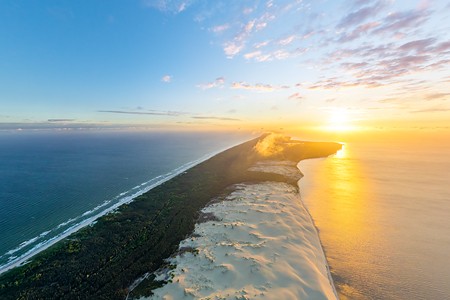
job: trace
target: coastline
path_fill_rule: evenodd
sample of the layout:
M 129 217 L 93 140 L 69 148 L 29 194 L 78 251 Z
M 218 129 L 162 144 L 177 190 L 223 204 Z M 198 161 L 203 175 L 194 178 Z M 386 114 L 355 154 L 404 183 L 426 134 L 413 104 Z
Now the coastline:
M 164 264 L 164 259 L 176 252 L 180 242 L 193 231 L 198 212 L 213 198 L 222 193 L 227 187 L 244 182 L 258 182 L 271 181 L 292 183 L 297 182 L 282 175 L 246 171 L 258 160 L 265 157 L 265 153 L 255 153 L 254 148 L 263 138 L 257 138 L 226 150 L 168 180 L 119 208 L 114 212 L 100 217 L 95 225 L 85 227 L 35 256 L 28 264 L 13 269 L 0 275 L 0 296 L 14 299 L 18 295 L 29 297 L 51 295 L 51 298 L 62 297 L 86 296 L 102 298 L 121 299 L 127 297 L 129 284 L 144 274 L 155 271 Z M 312 157 L 322 157 L 333 153 L 341 146 L 334 143 L 320 143 L 298 142 L 283 138 L 280 143 L 287 145 L 285 149 L 270 154 L 270 157 L 290 159 L 296 161 Z M 61 277 L 62 273 L 64 278 L 55 283 L 52 278 Z M 68 283 L 73 289 L 64 288 Z M 53 282 L 52 286 L 48 286 L 48 282 Z
M 14 259 L 0 267 L 0 275 L 14 268 L 25 264 L 36 255 L 45 250 L 74 233 L 83 228 L 92 225 L 99 218 L 116 210 L 121 206 L 132 202 L 136 198 L 156 187 L 188 170 L 193 167 L 203 162 L 220 153 L 238 145 L 238 144 L 207 154 L 196 160 L 187 163 L 165 174 L 160 175 L 145 182 L 141 185 L 159 178 L 163 178 L 154 183 L 130 195 L 124 197 L 118 202 L 93 216 L 83 220 L 68 228 L 61 233 L 49 239 L 38 244 L 16 259 Z M 75 220 L 90 212 L 88 211 L 73 219 Z M 30 240 L 38 239 L 42 234 Z M 17 249 L 9 250 L 15 252 L 21 249 Z M 23 244 L 29 242 L 27 241 L 18 246 L 20 247 Z M 129 193 L 127 192 L 129 191 L 121 193 L 124 194 Z M 61 224 L 57 226 L 58 228 Z
M 315 229 L 315 234 L 317 237 L 319 241 L 321 250 L 323 253 L 325 260 L 325 266 L 327 270 L 327 276 L 329 281 L 333 288 L 334 293 L 337 298 L 340 299 L 340 294 L 338 289 L 336 286 L 335 281 L 331 273 L 331 268 L 328 262 L 327 255 L 320 236 L 319 231 L 308 207 L 304 201 L 301 193 L 300 180 L 306 175 L 301 171 L 300 166 L 301 161 L 299 161 L 296 166 L 299 171 L 301 175 L 301 177 L 297 184 L 299 191 L 299 196 L 300 200 L 308 215 L 310 221 L 313 225 L 314 231 Z

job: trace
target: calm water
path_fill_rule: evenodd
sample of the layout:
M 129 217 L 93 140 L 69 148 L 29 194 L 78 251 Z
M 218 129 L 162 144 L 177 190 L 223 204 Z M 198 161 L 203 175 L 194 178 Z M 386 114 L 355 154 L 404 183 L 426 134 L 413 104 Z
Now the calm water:
M 348 144 L 336 155 L 328 158 L 303 161 L 299 166 L 305 176 L 300 182 L 303 198 L 319 230 L 321 239 L 337 286 L 342 295 L 340 299 L 450 299 L 450 147 L 440 146 L 390 144 L 389 146 Z
M 124 132 L 49 132 L 0 132 L 0 269 L 30 251 L 40 248 L 53 239 L 93 216 L 131 198 L 136 194 L 179 172 L 178 168 L 212 153 L 231 146 L 249 138 L 241 134 L 186 133 Z

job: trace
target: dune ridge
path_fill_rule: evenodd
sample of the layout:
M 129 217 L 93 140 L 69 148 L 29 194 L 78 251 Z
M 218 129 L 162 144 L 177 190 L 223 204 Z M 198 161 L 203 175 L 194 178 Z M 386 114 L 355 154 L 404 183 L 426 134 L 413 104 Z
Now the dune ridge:
M 167 259 L 172 268 L 163 269 L 156 273 L 159 280 L 168 280 L 167 284 L 153 291 L 153 297 L 140 299 L 330 299 L 337 299 L 336 292 L 330 276 L 325 257 L 315 228 L 308 212 L 302 203 L 296 186 L 281 182 L 237 183 L 233 192 L 220 201 L 215 200 L 201 211 L 204 215 L 215 216 L 195 225 L 194 233 L 180 243 L 178 255 Z M 254 164 L 249 171 L 280 174 L 293 179 L 298 179 L 302 176 L 294 161 L 265 161 Z

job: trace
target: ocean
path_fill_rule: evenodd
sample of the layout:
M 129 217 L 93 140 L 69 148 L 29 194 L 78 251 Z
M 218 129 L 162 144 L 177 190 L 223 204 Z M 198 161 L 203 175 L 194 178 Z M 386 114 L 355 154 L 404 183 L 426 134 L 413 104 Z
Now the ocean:
M 424 142 L 409 143 L 393 141 L 389 143 L 346 143 L 343 149 L 335 155 L 324 159 L 304 160 L 298 166 L 305 175 L 300 181 L 302 199 L 311 214 L 319 233 L 335 283 L 342 299 L 450 299 L 450 147 L 443 142 L 431 144 Z
M 250 135 L 239 133 L 197 133 L 106 131 L 89 130 L 57 131 L 0 131 L 0 271 L 29 255 L 44 248 L 61 237 L 90 222 L 97 216 L 110 210 L 170 178 L 213 154 L 249 139 Z

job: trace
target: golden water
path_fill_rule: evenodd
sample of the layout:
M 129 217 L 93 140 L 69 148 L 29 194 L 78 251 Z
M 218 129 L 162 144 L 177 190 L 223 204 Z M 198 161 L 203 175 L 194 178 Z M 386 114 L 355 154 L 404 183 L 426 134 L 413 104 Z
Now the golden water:
M 441 146 L 419 145 L 412 146 L 391 143 L 387 145 L 346 144 L 343 149 L 334 156 L 324 159 L 307 160 L 300 163 L 299 167 L 305 176 L 300 182 L 302 197 L 315 222 L 331 268 L 332 274 L 342 299 L 450 299 L 450 148 Z

